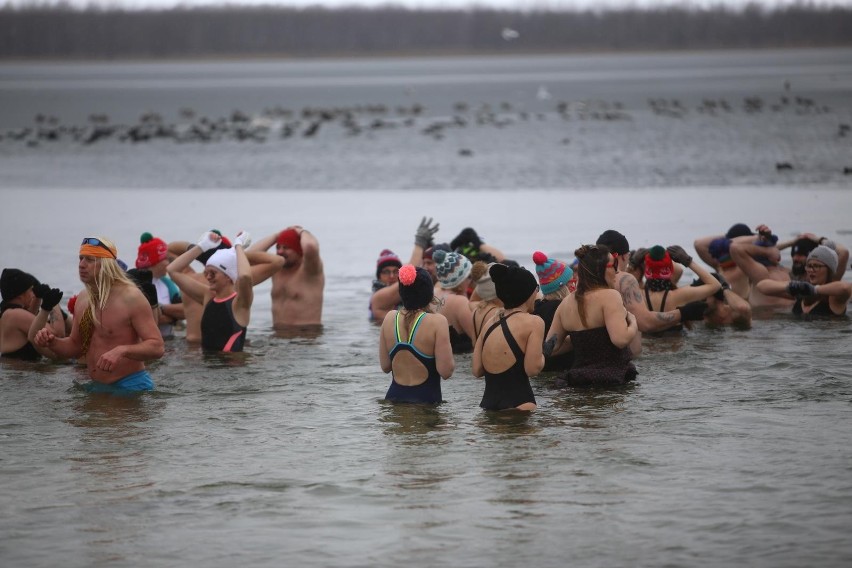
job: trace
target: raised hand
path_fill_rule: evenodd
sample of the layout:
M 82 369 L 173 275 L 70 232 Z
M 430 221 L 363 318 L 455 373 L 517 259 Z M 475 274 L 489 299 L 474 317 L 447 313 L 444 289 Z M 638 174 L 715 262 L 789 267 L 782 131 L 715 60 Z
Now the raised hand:
M 681 246 L 677 245 L 673 245 L 666 248 L 672 260 L 681 264 L 688 267 L 692 263 L 693 259 Z
M 63 295 L 63 292 L 57 288 L 50 288 L 43 284 L 39 286 L 45 286 L 48 290 L 41 290 L 42 297 L 41 309 L 49 312 L 59 303 Z
M 439 223 L 433 223 L 433 219 L 429 216 L 428 220 L 424 215 L 415 233 L 415 245 L 425 249 L 432 245 L 434 236 L 437 232 L 439 228 Z
M 47 292 L 49 292 L 50 288 L 47 284 L 41 283 L 37 283 L 33 288 L 34 293 L 37 298 L 42 299 Z
M 250 234 L 246 231 L 240 231 L 234 240 L 234 246 L 238 245 L 242 246 L 244 250 L 248 248 L 252 241 Z
M 221 242 L 222 237 L 216 233 L 211 231 L 207 231 L 200 236 L 197 245 L 202 251 L 202 252 L 206 252 L 219 246 Z

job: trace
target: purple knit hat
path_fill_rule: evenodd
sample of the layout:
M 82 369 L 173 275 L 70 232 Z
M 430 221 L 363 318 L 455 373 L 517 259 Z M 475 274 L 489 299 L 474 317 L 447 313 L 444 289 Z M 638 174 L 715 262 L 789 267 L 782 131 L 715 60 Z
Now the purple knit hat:
M 376 278 L 379 279 L 382 270 L 389 266 L 394 266 L 398 268 L 402 268 L 402 264 L 398 256 L 389 249 L 385 249 L 380 252 L 377 262 L 376 273 Z

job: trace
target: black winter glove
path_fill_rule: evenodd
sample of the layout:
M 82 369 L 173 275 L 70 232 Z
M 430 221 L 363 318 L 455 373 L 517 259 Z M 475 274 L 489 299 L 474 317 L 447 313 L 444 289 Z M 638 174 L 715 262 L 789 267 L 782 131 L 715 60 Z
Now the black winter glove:
M 42 299 L 41 308 L 42 309 L 48 312 L 52 310 L 60 301 L 63 295 L 63 292 L 57 288 L 50 288 L 48 286 L 46 291 L 42 290 L 42 294 L 41 299 Z M 47 285 L 41 284 L 40 286 L 45 286 Z
M 703 320 L 705 311 L 709 305 L 703 301 L 695 301 L 679 307 L 677 308 L 681 313 L 681 321 L 699 321 Z
M 672 260 L 681 264 L 684 266 L 689 266 L 693 260 L 680 245 L 673 245 L 666 248 Z
M 816 295 L 815 287 L 808 282 L 800 281 L 792 281 L 788 284 L 787 291 L 791 296 L 799 298 L 812 296 Z
M 44 298 L 45 294 L 46 294 L 50 291 L 50 287 L 46 284 L 42 283 L 39 283 L 33 286 L 33 291 L 36 297 L 40 299 Z

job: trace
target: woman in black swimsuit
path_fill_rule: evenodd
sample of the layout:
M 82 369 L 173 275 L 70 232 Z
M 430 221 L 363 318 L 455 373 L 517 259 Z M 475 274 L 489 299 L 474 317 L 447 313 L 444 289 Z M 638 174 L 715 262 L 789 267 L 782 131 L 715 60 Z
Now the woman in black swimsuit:
M 548 334 L 548 342 L 557 345 L 556 352 L 572 348 L 575 353 L 574 363 L 566 375 L 557 380 L 557 385 L 578 386 L 605 386 L 622 384 L 635 378 L 637 372 L 630 360 L 632 356 L 631 345 L 636 352 L 639 348 L 638 343 L 641 338 L 635 316 L 626 310 L 620 293 L 612 288 L 615 278 L 615 261 L 605 245 L 585 245 L 574 251 L 580 262 L 577 269 L 578 279 L 577 289 L 560 304 Z
M 536 409 L 536 401 L 528 377 L 539 374 L 544 366 L 542 343 L 544 332 L 544 321 L 531 313 L 539 290 L 536 278 L 526 268 L 494 264 L 489 270 L 498 297 L 505 305 L 485 325 L 485 331 L 478 338 L 473 352 L 472 371 L 476 378 L 485 377 L 485 391 L 480 406 L 488 410 L 504 410 L 508 409 L 531 410 Z
M 644 291 L 645 301 L 649 311 L 654 312 L 663 312 L 684 306 L 691 302 L 703 300 L 718 292 L 721 288 L 721 284 L 705 269 L 693 260 L 682 247 L 674 245 L 667 248 L 657 245 L 649 250 L 645 257 L 645 280 Z M 690 286 L 679 288 L 672 281 L 672 275 L 674 270 L 673 261 L 691 269 L 698 277 L 701 283 L 696 286 Z
M 35 346 L 28 338 L 30 328 L 40 308 L 44 308 L 49 314 L 48 319 L 51 330 L 56 337 L 66 337 L 65 315 L 57 305 L 63 294 L 59 290 L 40 283 L 31 275 L 16 268 L 5 268 L 0 275 L 0 293 L 2 297 L 0 304 L 0 357 L 32 361 L 40 359 L 42 355 L 53 358 L 55 354 L 47 348 Z

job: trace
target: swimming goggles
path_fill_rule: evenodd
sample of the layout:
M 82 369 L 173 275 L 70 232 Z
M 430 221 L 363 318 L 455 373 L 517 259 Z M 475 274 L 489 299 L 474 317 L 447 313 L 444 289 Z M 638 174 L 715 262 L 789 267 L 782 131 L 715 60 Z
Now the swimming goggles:
M 116 255 L 110 247 L 99 239 L 92 237 L 83 238 L 81 245 L 88 245 L 100 247 L 108 251 L 112 257 L 112 258 L 117 259 Z

